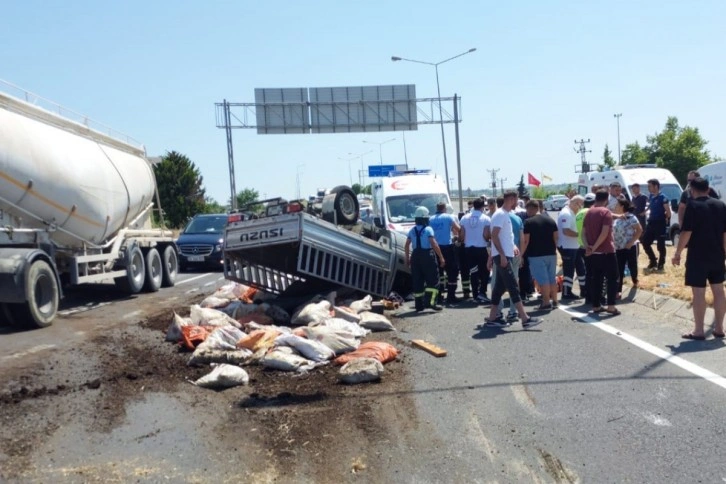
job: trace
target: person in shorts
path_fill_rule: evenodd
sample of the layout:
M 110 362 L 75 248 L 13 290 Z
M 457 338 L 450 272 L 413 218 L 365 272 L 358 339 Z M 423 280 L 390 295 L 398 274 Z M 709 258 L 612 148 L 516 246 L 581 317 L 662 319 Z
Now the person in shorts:
M 557 263 L 558 228 L 556 222 L 547 215 L 538 212 L 539 206 L 536 201 L 531 200 L 526 206 L 528 217 L 524 223 L 523 232 L 522 251 L 527 254 L 528 261 L 532 275 L 539 286 L 541 295 L 541 301 L 540 310 L 549 310 L 557 306 L 557 300 L 558 288 L 556 279 Z
M 682 335 L 683 339 L 698 340 L 705 340 L 704 322 L 706 307 L 705 295 L 707 282 L 710 285 L 714 300 L 713 304 L 715 315 L 712 335 L 716 338 L 724 338 L 724 327 L 723 322 L 726 311 L 726 297 L 724 291 L 725 269 L 724 260 L 726 256 L 726 205 L 720 200 L 709 197 L 709 184 L 706 179 L 698 177 L 690 181 L 691 198 L 687 200 L 682 223 L 680 239 L 672 260 L 673 265 L 680 265 L 682 250 L 688 245 L 685 267 L 685 285 L 690 286 L 692 291 L 692 303 L 695 327 L 693 331 Z
M 496 271 L 496 276 L 492 290 L 492 304 L 489 317 L 485 326 L 497 328 L 509 326 L 508 322 L 498 316 L 499 310 L 498 306 L 505 291 L 507 292 L 514 303 L 521 320 L 523 329 L 528 329 L 540 324 L 543 320 L 528 315 L 521 300 L 517 281 L 513 271 L 512 259 L 520 254 L 519 250 L 514 243 L 514 234 L 509 213 L 515 206 L 517 199 L 516 191 L 505 191 L 503 199 L 503 206 L 496 211 L 491 221 L 492 257 L 488 259 L 488 264 L 492 270 Z

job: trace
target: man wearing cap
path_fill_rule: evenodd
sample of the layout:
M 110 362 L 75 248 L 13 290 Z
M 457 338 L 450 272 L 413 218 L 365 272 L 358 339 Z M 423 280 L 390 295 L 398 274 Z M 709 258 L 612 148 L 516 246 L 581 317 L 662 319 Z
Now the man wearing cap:
M 436 241 L 446 262 L 445 266 L 445 270 L 439 271 L 439 303 L 443 303 L 443 294 L 446 290 L 446 302 L 450 304 L 458 301 L 455 294 L 458 283 L 458 266 L 455 255 L 455 247 L 452 242 L 452 234 L 458 237 L 460 230 L 459 224 L 455 216 L 447 212 L 447 207 L 445 202 L 439 202 L 436 207 L 437 213 L 429 219 L 429 226 L 433 229 Z
M 435 238 L 433 229 L 428 226 L 429 220 L 427 207 L 419 206 L 414 213 L 416 225 L 410 229 L 404 248 L 407 265 L 411 268 L 412 285 L 415 301 L 415 312 L 423 311 L 427 306 L 438 312 L 443 309 L 438 303 L 438 271 L 436 259 L 438 257 L 439 266 L 445 267 L 445 260 Z M 413 255 L 410 250 L 413 245 Z
M 488 253 L 486 243 L 490 236 L 490 218 L 482 212 L 485 202 L 479 198 L 473 201 L 473 210 L 462 217 L 460 225 L 460 232 L 465 248 L 466 267 L 462 266 L 462 284 L 464 300 L 473 296 L 477 302 L 484 304 L 491 303 L 485 295 L 489 277 L 487 266 Z

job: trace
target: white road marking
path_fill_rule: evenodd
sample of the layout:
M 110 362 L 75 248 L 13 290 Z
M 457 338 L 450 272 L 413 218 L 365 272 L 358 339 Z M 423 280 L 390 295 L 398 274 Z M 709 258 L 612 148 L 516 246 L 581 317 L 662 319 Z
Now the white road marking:
M 631 344 L 668 362 L 671 363 L 692 374 L 726 389 L 726 378 L 725 378 L 695 364 L 646 342 L 612 326 L 584 313 L 566 307 L 560 306 L 561 310 L 598 328 L 608 333 L 621 338 Z
M 8 361 L 8 360 L 21 358 L 31 354 L 50 349 L 56 348 L 56 345 L 51 345 L 45 344 L 47 345 L 39 345 L 32 347 L 25 351 L 12 354 L 0 358 L 0 361 Z
M 176 285 L 179 285 L 188 283 L 201 278 L 206 277 L 210 274 L 206 273 L 198 276 L 193 277 L 182 281 L 176 282 Z
M 57 315 L 58 314 L 62 316 L 67 316 L 78 313 L 84 312 L 102 307 L 113 303 L 109 302 L 103 302 L 101 303 L 93 304 L 86 306 L 68 310 L 58 311 Z
M 203 287 L 205 287 L 213 285 L 217 283 L 217 281 L 211 281 L 209 282 L 204 284 Z

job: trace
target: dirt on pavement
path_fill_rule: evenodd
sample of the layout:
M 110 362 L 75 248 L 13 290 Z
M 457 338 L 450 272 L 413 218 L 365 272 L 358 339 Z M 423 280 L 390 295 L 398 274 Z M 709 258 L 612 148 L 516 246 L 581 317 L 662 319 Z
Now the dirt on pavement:
M 301 375 L 247 366 L 251 384 L 219 392 L 196 387 L 188 383 L 211 371 L 209 367 L 187 367 L 190 353 L 164 341 L 164 333 L 171 319 L 171 308 L 163 308 L 137 324 L 119 326 L 91 337 L 82 346 L 51 352 L 46 359 L 0 374 L 0 480 L 84 482 L 177 479 L 202 482 L 207 480 L 273 482 L 337 482 L 355 480 L 375 481 L 383 477 L 388 465 L 386 449 L 399 445 L 402 434 L 417 425 L 406 377 L 406 350 L 396 333 L 374 333 L 365 340 L 389 341 L 403 351 L 398 360 L 388 364 L 382 382 L 350 386 L 337 383 L 337 368 L 331 364 Z M 172 447 L 176 457 L 162 459 L 150 457 L 166 445 Z M 133 419 L 153 421 L 153 427 L 136 429 Z M 144 415 L 130 417 L 130 409 L 143 403 Z M 175 307 L 179 314 L 188 313 L 188 307 Z M 122 456 L 134 466 L 122 466 Z M 197 464 L 203 454 L 203 467 Z

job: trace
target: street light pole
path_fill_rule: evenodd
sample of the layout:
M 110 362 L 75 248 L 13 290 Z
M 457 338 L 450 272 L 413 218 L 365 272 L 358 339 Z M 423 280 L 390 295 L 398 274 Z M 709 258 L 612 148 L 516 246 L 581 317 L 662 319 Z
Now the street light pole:
M 391 142 L 396 140 L 396 138 L 392 138 L 382 142 L 373 142 L 365 140 L 363 140 L 364 143 L 373 144 L 377 144 L 379 147 L 379 155 L 380 165 L 383 165 L 382 152 L 382 145 L 386 143 Z
M 443 116 L 441 100 L 440 84 L 439 79 L 438 66 L 454 59 L 473 52 L 476 51 L 476 48 L 472 48 L 467 51 L 436 63 L 404 58 L 396 56 L 391 57 L 391 61 L 405 61 L 429 65 L 434 66 L 436 75 L 437 91 L 439 106 L 440 122 L 445 173 L 445 178 L 447 186 L 447 190 L 450 192 L 447 157 Z
M 620 134 L 619 121 L 622 114 L 622 113 L 612 115 L 616 118 L 617 124 L 617 129 L 618 149 L 618 165 L 622 164 L 621 163 L 621 155 Z

